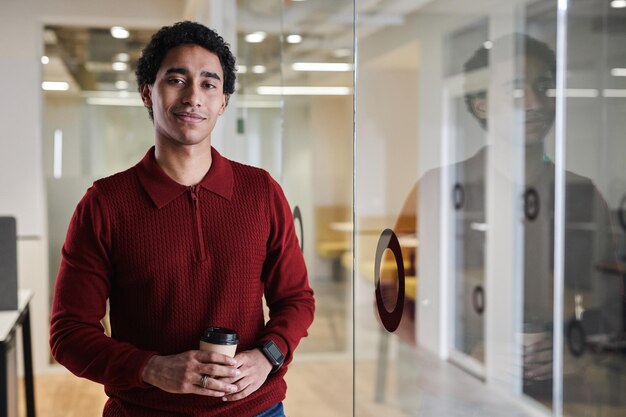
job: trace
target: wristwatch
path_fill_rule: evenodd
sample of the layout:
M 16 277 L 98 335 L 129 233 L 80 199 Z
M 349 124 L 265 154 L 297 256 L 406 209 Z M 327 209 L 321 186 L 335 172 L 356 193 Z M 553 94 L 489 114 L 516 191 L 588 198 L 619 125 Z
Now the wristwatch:
M 271 373 L 276 372 L 282 365 L 284 363 L 285 357 L 284 355 L 275 343 L 271 340 L 265 342 L 259 347 L 260 349 L 272 365 L 272 369 Z

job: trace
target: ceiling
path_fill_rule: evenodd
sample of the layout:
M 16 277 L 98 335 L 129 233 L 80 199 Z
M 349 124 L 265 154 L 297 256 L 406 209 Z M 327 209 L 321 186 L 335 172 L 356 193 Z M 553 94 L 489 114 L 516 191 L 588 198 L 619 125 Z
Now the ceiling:
M 253 94 L 257 86 L 266 85 L 353 86 L 353 73 L 297 72 L 290 67 L 293 62 L 323 62 L 352 63 L 353 57 L 355 2 L 351 0 L 237 0 L 237 38 L 229 41 L 236 48 L 237 62 L 240 67 L 237 89 L 240 94 Z M 95 95 L 136 95 L 137 88 L 134 77 L 135 66 L 143 47 L 158 28 L 143 27 L 139 28 L 128 27 L 129 35 L 127 39 L 115 39 L 107 27 L 46 26 L 44 34 L 45 52 L 50 62 L 43 66 L 44 81 L 66 81 L 71 88 L 62 94 Z M 411 14 L 422 8 L 427 13 L 467 13 L 463 7 L 475 8 L 475 3 L 456 0 L 358 0 L 357 32 L 360 39 L 376 35 L 377 31 L 405 24 Z M 607 28 L 621 39 L 625 30 L 626 9 L 610 10 L 607 26 L 602 24 L 608 5 L 604 9 L 596 6 L 603 0 L 596 0 L 578 5 L 570 10 L 569 24 L 573 27 L 577 25 L 595 25 L 602 30 Z M 391 44 L 384 58 L 376 62 L 395 68 L 413 68 L 418 63 L 419 45 L 405 43 L 396 47 Z M 528 7 L 529 18 L 544 29 L 553 26 L 556 19 L 555 1 L 536 1 Z M 181 15 L 193 15 L 203 0 L 185 0 L 185 6 L 181 10 Z M 245 35 L 258 31 L 266 32 L 266 37 L 261 43 L 250 43 L 245 40 Z M 570 56 L 570 65 L 594 55 L 590 53 L 577 53 Z M 283 37 L 292 34 L 301 35 L 301 43 L 292 44 L 285 42 Z M 119 53 L 126 53 L 126 66 L 119 64 L 120 68 L 114 68 L 114 63 L 120 61 Z M 593 27 L 582 27 L 577 33 L 593 32 Z M 585 44 L 577 41 L 576 48 L 581 49 Z M 497 0 L 484 0 L 485 4 Z
M 295 62 L 353 62 L 354 2 L 350 0 L 237 0 L 237 40 L 231 44 L 237 44 L 237 64 L 246 67 L 247 71 L 238 73 L 238 92 L 249 93 L 256 85 L 305 84 L 352 84 L 352 73 L 337 74 L 295 73 L 288 64 Z M 131 94 L 137 91 L 134 75 L 135 66 L 143 47 L 158 28 L 140 28 L 126 27 L 129 33 L 127 39 L 116 39 L 111 34 L 109 27 L 46 26 L 44 35 L 45 55 L 50 59 L 43 69 L 44 81 L 66 81 L 71 88 L 63 94 L 95 95 L 110 94 Z M 359 36 L 365 36 L 383 28 L 403 23 L 406 15 L 414 11 L 429 0 L 359 0 Z M 246 43 L 245 34 L 261 30 L 267 34 L 263 43 Z M 302 36 L 302 42 L 295 44 L 283 43 L 283 36 L 295 34 Z M 196 0 L 187 0 L 186 11 L 191 9 Z M 252 66 L 264 66 L 264 71 L 256 67 L 256 73 L 252 71 Z M 126 62 L 120 60 L 119 53 L 125 53 Z M 125 62 L 126 66 L 119 64 L 114 68 L 114 62 Z

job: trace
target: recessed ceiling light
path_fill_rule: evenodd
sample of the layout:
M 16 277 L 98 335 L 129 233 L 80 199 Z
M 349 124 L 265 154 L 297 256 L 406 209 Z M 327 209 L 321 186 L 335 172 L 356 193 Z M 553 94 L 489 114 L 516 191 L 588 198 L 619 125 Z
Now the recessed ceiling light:
M 610 4 L 612 8 L 626 8 L 626 0 L 612 0 Z
M 115 87 L 120 90 L 124 90 L 128 88 L 129 84 L 127 81 L 123 80 L 119 80 L 115 82 Z
M 313 71 L 336 72 L 350 71 L 353 69 L 353 65 L 349 63 L 332 63 L 310 62 L 297 62 L 292 64 L 292 69 L 296 71 Z
M 122 52 L 124 53 L 119 53 L 115 55 L 114 59 L 115 61 L 124 62 L 129 62 L 130 60 L 130 56 L 128 53 Z
M 45 81 L 43 82 L 42 83 L 42 89 L 48 91 L 65 91 L 69 90 L 69 83 L 67 82 Z
M 49 63 L 50 61 L 49 57 L 44 55 L 44 56 L 41 57 L 41 63 L 45 65 Z
M 120 39 L 125 39 L 129 37 L 129 31 L 124 28 L 120 26 L 113 26 L 115 27 L 111 27 L 110 31 L 112 36 L 115 38 Z
M 257 32 L 251 33 L 245 36 L 245 38 L 246 42 L 253 43 L 260 43 L 264 41 L 267 35 L 265 32 L 259 31 Z
M 242 74 L 247 73 L 247 66 L 245 65 L 237 65 L 237 73 L 238 73 Z
M 124 62 L 114 62 L 112 65 L 113 70 L 118 71 L 125 71 L 128 67 L 128 65 Z
M 302 42 L 302 36 L 297 34 L 291 34 L 286 37 L 287 42 L 291 44 L 296 44 Z
M 255 74 L 262 74 L 266 72 L 266 67 L 263 65 L 254 65 L 252 68 L 252 72 Z
M 483 43 L 483 47 L 488 50 L 492 48 L 493 46 L 493 42 L 491 41 L 486 41 Z

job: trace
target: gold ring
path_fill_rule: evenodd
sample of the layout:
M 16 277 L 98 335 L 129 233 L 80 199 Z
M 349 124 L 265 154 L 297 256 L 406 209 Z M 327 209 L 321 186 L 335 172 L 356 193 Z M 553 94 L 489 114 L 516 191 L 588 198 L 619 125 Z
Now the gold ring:
M 200 380 L 200 386 L 204 389 L 208 388 L 206 386 L 208 381 L 210 377 L 206 374 L 203 374 Z

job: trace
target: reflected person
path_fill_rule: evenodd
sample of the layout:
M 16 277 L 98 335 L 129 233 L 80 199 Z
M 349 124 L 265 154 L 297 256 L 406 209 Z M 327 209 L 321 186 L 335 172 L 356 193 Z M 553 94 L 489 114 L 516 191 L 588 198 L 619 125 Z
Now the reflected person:
M 555 165 L 546 152 L 546 141 L 553 128 L 555 113 L 555 99 L 556 61 L 554 53 L 548 45 L 527 35 L 513 34 L 494 41 L 491 47 L 481 46 L 464 65 L 467 109 L 493 140 L 469 158 L 445 168 L 449 171 L 453 212 L 454 248 L 454 273 L 461 288 L 456 292 L 457 314 L 454 320 L 463 321 L 464 331 L 455 335 L 455 347 L 484 363 L 484 315 L 476 307 L 476 299 L 472 296 L 477 288 L 484 288 L 486 236 L 489 232 L 489 221 L 486 217 L 486 172 L 488 164 L 492 164 L 497 180 L 521 190 L 523 241 L 523 295 L 523 334 L 519 335 L 522 343 L 524 392 L 534 396 L 550 400 L 552 386 L 553 272 Z M 566 209 L 565 315 L 563 325 L 578 318 L 581 311 L 600 311 L 608 331 L 617 331 L 621 325 L 614 291 L 605 286 L 596 265 L 615 260 L 609 212 L 604 200 L 591 180 L 569 171 L 565 174 L 567 204 Z M 398 217 L 394 229 L 399 236 L 417 234 L 419 199 L 431 199 L 438 196 L 443 167 L 427 172 L 410 192 Z M 515 179 L 505 162 L 510 154 L 523 156 L 523 177 Z M 403 254 L 408 257 L 406 268 L 417 269 L 417 253 L 409 248 L 403 248 Z M 514 53 L 500 60 L 493 59 L 493 51 L 499 48 L 513 49 Z M 411 322 L 403 319 L 402 327 L 414 328 Z M 576 363 L 566 358 L 566 371 Z M 488 309 L 489 299 L 485 298 L 483 308 Z M 587 224 L 583 231 L 576 224 Z
M 228 160 L 210 145 L 214 125 L 225 110 L 235 85 L 235 60 L 223 37 L 199 23 L 181 22 L 155 32 L 139 60 L 136 73 L 140 93 L 154 127 L 155 144 L 135 167 L 95 182 L 79 203 L 69 225 L 55 288 L 52 308 L 50 345 L 55 359 L 75 374 L 104 385 L 108 397 L 103 416 L 255 416 L 284 417 L 282 402 L 286 394 L 285 373 L 300 340 L 313 320 L 314 299 L 295 232 L 291 210 L 280 186 L 266 171 Z M 231 328 L 238 332 L 239 342 L 235 358 L 219 353 L 199 350 L 199 341 L 204 329 L 211 326 Z M 111 337 L 106 336 L 99 321 L 105 316 L 107 298 L 110 302 Z M 263 297 L 269 310 L 269 321 L 265 322 Z

